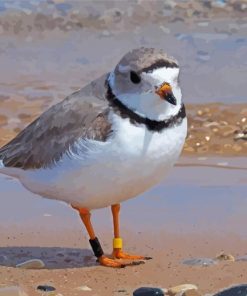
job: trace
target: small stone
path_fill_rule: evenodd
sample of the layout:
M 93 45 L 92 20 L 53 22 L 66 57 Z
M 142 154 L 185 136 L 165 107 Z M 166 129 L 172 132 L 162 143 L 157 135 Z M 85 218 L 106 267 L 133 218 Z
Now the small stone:
M 38 290 L 45 292 L 51 292 L 57 290 L 53 287 L 48 285 L 40 285 L 37 287 L 37 291 Z
M 174 286 L 176 287 L 169 288 L 167 294 L 170 296 L 175 296 L 177 294 L 182 292 L 183 294 L 185 291 L 192 290 L 198 290 L 197 286 L 196 286 L 192 284 L 181 284 L 183 285 Z
M 236 134 L 234 138 L 234 140 L 241 140 L 239 139 L 244 140 L 246 141 L 247 139 L 247 132 L 240 132 Z
M 201 295 L 197 290 L 191 289 L 192 290 L 188 290 L 184 292 L 183 292 L 181 296 L 201 296 Z
M 237 256 L 236 261 L 247 261 L 247 255 L 242 256 L 238 257 Z
M 160 26 L 160 29 L 166 34 L 170 34 L 171 30 L 170 32 L 170 29 L 164 26 Z
M 45 265 L 43 261 L 39 259 L 33 259 L 17 264 L 16 266 L 17 268 L 28 269 L 41 269 L 45 267 Z
M 213 295 L 214 296 L 236 296 L 234 295 L 241 296 L 246 296 L 247 294 L 247 285 L 245 284 L 241 284 L 243 285 L 239 285 L 231 287 L 227 289 L 221 291 Z
M 0 296 L 27 296 L 27 295 L 20 287 L 16 286 L 9 286 L 11 287 L 6 287 L 0 288 Z
M 76 290 L 83 291 L 92 291 L 92 289 L 87 286 L 79 286 L 81 287 L 77 287 Z
M 206 127 L 214 127 L 219 126 L 219 123 L 217 122 L 205 122 L 203 125 Z
M 164 296 L 164 292 L 160 289 L 158 288 L 146 287 L 142 287 L 140 288 L 139 288 L 133 292 L 133 296 Z
M 220 261 L 230 261 L 234 262 L 235 260 L 234 256 L 230 254 L 227 254 L 223 252 L 221 253 L 220 254 L 216 256 L 216 259 Z
M 221 133 L 223 137 L 227 137 L 234 134 L 234 133 L 236 129 L 235 127 L 231 126 L 225 126 L 221 128 Z
M 197 53 L 197 56 L 198 60 L 205 62 L 210 60 L 210 56 L 207 52 L 199 50 Z
M 230 164 L 227 162 L 217 162 L 217 165 L 220 166 L 228 166 Z
M 199 22 L 197 25 L 201 27 L 208 27 L 209 23 L 210 22 Z
M 104 37 L 108 37 L 112 34 L 107 30 L 105 30 L 100 34 Z
M 218 262 L 210 258 L 193 258 L 191 259 L 185 259 L 182 263 L 186 265 L 195 266 L 209 266 L 213 265 L 217 263 Z

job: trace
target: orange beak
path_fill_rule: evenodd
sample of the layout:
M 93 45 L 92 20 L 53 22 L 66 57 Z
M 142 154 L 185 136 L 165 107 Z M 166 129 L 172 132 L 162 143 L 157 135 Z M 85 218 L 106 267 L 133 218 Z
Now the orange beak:
M 165 83 L 164 83 L 156 90 L 156 94 L 158 94 L 159 95 L 161 99 L 163 99 L 167 101 L 171 104 L 176 105 L 177 103 L 177 101 L 174 95 L 173 94 L 172 89 L 170 85 L 171 84 Z

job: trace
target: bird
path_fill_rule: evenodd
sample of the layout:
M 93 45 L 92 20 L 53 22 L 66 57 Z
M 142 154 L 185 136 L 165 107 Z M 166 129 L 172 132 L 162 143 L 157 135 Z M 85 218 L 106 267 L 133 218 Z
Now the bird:
M 170 56 L 162 49 L 140 47 L 131 50 L 121 58 L 118 64 L 109 72 L 94 80 L 51 107 L 25 128 L 13 139 L 0 149 L 0 173 L 17 179 L 29 191 L 44 198 L 53 199 L 65 202 L 77 211 L 89 235 L 89 242 L 99 264 L 103 266 L 118 268 L 125 267 L 128 261 L 135 262 L 144 261 L 150 257 L 130 254 L 123 251 L 123 241 L 120 234 L 120 216 L 121 203 L 143 193 L 163 180 L 177 160 L 182 150 L 187 133 L 187 119 L 179 82 L 179 65 L 176 59 Z M 112 213 L 114 230 L 113 245 L 113 251 L 110 256 L 105 254 L 91 222 L 91 212 L 95 209 L 110 207 Z

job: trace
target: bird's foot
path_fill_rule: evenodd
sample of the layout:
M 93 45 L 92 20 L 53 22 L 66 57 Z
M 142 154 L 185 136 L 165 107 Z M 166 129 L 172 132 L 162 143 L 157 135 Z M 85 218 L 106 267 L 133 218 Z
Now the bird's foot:
M 111 259 L 103 255 L 104 256 L 99 257 L 97 261 L 101 264 L 100 265 L 107 267 L 118 268 L 123 268 L 127 265 L 113 259 Z
M 118 268 L 125 268 L 127 266 L 136 266 L 142 264 L 144 264 L 144 262 L 142 261 L 126 262 L 128 263 L 124 262 L 124 263 L 115 259 L 112 259 L 107 257 L 103 255 L 96 260 L 100 263 L 100 265 L 107 267 Z
M 124 252 L 120 249 L 114 249 L 113 252 L 113 258 L 119 259 L 134 260 L 148 260 L 152 259 L 152 257 L 148 257 L 137 255 L 132 255 Z

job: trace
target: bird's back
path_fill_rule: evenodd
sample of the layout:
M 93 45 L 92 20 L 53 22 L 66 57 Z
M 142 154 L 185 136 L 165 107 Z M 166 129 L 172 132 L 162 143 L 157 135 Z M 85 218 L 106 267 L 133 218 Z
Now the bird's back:
M 22 131 L 12 140 L 0 149 L 0 160 L 5 167 L 20 168 L 25 170 L 30 169 L 35 169 L 49 167 L 53 166 L 68 150 L 72 148 L 75 141 L 81 138 L 93 139 L 104 142 L 110 133 L 111 127 L 107 119 L 107 115 L 109 111 L 107 102 L 104 96 L 105 92 L 104 83 L 107 76 L 103 75 L 102 77 L 69 96 L 61 102 L 53 106 L 45 112 Z

